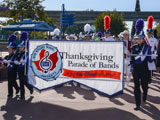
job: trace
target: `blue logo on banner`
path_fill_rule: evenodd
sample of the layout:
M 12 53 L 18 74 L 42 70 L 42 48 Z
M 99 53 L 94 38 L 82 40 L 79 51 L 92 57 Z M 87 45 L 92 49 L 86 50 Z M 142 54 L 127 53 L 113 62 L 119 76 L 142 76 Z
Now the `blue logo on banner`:
M 49 81 L 56 80 L 56 79 L 62 72 L 62 58 L 57 48 L 51 45 L 47 44 L 44 44 L 36 47 L 31 55 L 31 67 L 35 75 L 40 78 L 46 80 L 44 81 Z

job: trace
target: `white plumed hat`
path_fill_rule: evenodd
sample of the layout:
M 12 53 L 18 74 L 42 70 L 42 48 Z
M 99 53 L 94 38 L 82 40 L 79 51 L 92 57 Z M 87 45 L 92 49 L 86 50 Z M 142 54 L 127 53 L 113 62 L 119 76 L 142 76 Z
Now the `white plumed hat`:
M 84 26 L 85 36 L 91 36 L 91 28 L 90 24 L 87 24 Z
M 90 24 L 86 24 L 84 27 L 84 31 L 86 32 L 90 32 L 91 31 L 91 27 Z
M 53 35 L 58 36 L 59 36 L 60 32 L 61 31 L 57 28 L 53 31 Z

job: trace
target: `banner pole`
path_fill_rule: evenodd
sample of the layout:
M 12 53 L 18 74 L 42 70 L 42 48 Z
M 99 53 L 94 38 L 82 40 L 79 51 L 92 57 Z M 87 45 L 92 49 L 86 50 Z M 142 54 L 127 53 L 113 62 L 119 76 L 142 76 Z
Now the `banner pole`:
M 27 69 L 27 57 L 26 59 L 27 55 L 27 46 L 28 40 L 26 40 L 25 43 L 25 63 L 24 74 L 26 77 L 27 73 L 26 75 Z
M 128 40 L 126 40 L 126 51 L 127 49 L 126 56 L 126 65 L 125 63 L 126 67 L 126 77 L 127 85 L 129 85 L 130 80 L 128 74 L 128 53 L 129 55 L 128 50 Z

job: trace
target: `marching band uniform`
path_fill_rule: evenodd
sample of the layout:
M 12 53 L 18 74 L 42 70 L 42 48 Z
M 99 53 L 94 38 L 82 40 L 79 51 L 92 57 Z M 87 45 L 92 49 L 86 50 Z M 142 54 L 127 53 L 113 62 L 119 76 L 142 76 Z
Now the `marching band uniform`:
M 131 52 L 131 41 L 129 39 L 129 31 L 126 30 L 122 32 L 121 35 L 123 35 L 123 39 L 125 43 L 125 57 L 126 59 L 126 54 Z M 124 37 L 127 35 L 128 38 Z
M 97 33 L 97 38 L 96 36 L 95 41 L 102 41 L 102 36 L 104 35 L 100 32 Z
M 91 40 L 92 38 L 91 32 L 91 28 L 90 24 L 86 24 L 84 27 L 84 30 L 85 34 L 83 39 L 86 40 Z
M 53 35 L 52 39 L 55 40 L 59 40 L 60 36 L 59 38 L 60 34 L 60 30 L 57 28 L 53 31 Z
M 83 35 L 81 31 L 79 34 L 79 40 L 82 40 L 83 39 Z
M 140 86 L 142 86 L 143 94 L 143 101 L 145 102 L 147 98 L 148 86 L 148 77 L 147 75 L 149 72 L 148 64 L 153 62 L 151 56 L 145 56 L 147 55 L 151 55 L 151 47 L 145 44 L 144 41 L 144 33 L 143 31 L 144 23 L 143 19 L 138 19 L 135 26 L 136 30 L 136 34 L 135 38 L 137 42 L 131 49 L 131 54 L 137 55 L 135 56 L 131 56 L 131 64 L 133 67 L 133 72 L 134 88 L 134 92 L 136 104 L 136 108 L 135 106 L 134 110 L 138 110 L 140 109 L 141 101 L 141 93 Z M 141 40 L 142 40 L 142 42 L 138 42 Z
M 146 41 L 147 45 L 150 45 L 151 46 L 151 50 L 153 54 L 156 54 L 156 52 L 158 48 L 158 40 L 155 38 L 154 38 L 152 34 L 153 34 L 152 25 L 153 27 L 153 22 L 154 20 L 152 16 L 149 16 L 148 19 L 147 32 L 148 38 L 147 36 Z
M 158 53 L 157 62 L 157 72 L 160 73 L 160 53 Z
M 158 44 L 157 55 L 158 55 L 157 58 L 157 62 L 156 64 L 157 70 L 156 70 L 159 74 L 160 72 L 160 41 Z
M 109 16 L 105 16 L 104 19 L 104 25 L 105 33 L 105 37 L 102 38 L 103 41 L 115 41 L 111 35 L 110 24 L 111 20 Z
M 11 50 L 12 51 L 8 53 L 10 54 L 6 56 L 5 57 L 3 61 L 5 66 L 6 65 L 7 66 L 8 74 L 8 97 L 12 97 L 13 95 L 13 87 L 15 88 L 16 92 L 17 95 L 19 93 L 19 89 L 18 85 L 16 81 L 17 77 L 17 67 L 13 62 L 15 58 L 15 53 L 14 53 L 16 49 L 16 47 L 15 42 L 17 38 L 16 35 L 13 34 L 9 36 L 9 43 L 7 47 L 7 48 Z
M 0 67 L 2 65 L 3 61 L 2 57 L 0 57 Z
M 151 46 L 151 50 L 152 54 L 156 55 L 157 54 L 158 44 L 158 40 L 155 38 L 154 38 L 152 34 L 153 34 L 153 30 L 152 29 L 154 18 L 151 16 L 148 17 L 148 18 L 147 33 L 148 37 L 146 37 L 145 41 L 147 45 Z M 151 80 L 152 75 L 151 77 L 152 71 L 150 71 L 149 76 L 150 74 L 149 79 L 149 83 L 151 83 L 152 79 Z M 151 58 L 155 59 L 154 60 L 156 63 L 156 57 L 155 56 Z
M 130 56 L 127 55 L 130 54 L 131 50 L 131 41 L 129 39 L 129 31 L 126 30 L 121 33 L 121 34 L 123 37 L 124 42 L 125 46 L 125 53 L 124 51 L 125 55 L 124 53 L 125 61 L 125 67 L 126 65 L 125 69 L 126 75 L 126 80 L 129 81 L 130 81 L 131 73 L 132 75 L 131 71 L 130 60 Z
M 25 54 L 25 44 L 27 43 L 25 43 L 28 37 L 28 33 L 26 32 L 22 32 L 20 38 L 21 42 L 18 46 L 19 50 L 19 53 L 18 53 L 14 62 L 14 63 L 18 65 L 18 74 L 20 82 L 20 92 L 21 98 L 22 100 L 25 96 L 25 92 L 24 85 L 29 89 L 31 94 L 33 94 L 33 87 L 28 84 L 27 81 L 27 77 L 25 73 L 25 64 L 27 68 L 27 54 Z
M 151 47 L 151 50 L 153 54 L 156 54 L 157 53 L 158 45 L 158 40 L 156 38 L 152 37 L 151 38 L 147 37 L 146 40 L 147 38 L 148 45 L 152 46 Z
M 77 40 L 77 37 L 73 34 L 71 34 L 67 36 L 66 39 L 69 40 Z
M 103 37 L 103 40 L 106 41 L 115 41 L 113 37 L 111 36 L 107 37 Z

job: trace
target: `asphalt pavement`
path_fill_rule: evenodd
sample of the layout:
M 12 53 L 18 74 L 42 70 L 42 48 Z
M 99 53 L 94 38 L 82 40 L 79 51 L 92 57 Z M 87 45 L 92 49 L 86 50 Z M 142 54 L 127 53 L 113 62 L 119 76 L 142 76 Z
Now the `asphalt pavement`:
M 78 86 L 72 86 L 70 85 L 52 89 L 47 90 L 41 92 L 34 90 L 34 92 L 31 96 L 29 92 L 26 87 L 26 95 L 25 100 L 20 100 L 18 95 L 14 94 L 13 98 L 7 98 L 7 80 L 0 80 L 0 120 L 160 120 L 160 74 L 154 74 L 152 83 L 149 86 L 148 98 L 146 103 L 142 102 L 141 109 L 138 111 L 133 110 L 135 103 L 133 92 L 133 87 L 134 85 L 132 81 L 127 85 L 125 85 L 124 93 L 112 98 L 109 98 L 101 94 L 94 91 L 82 88 Z

